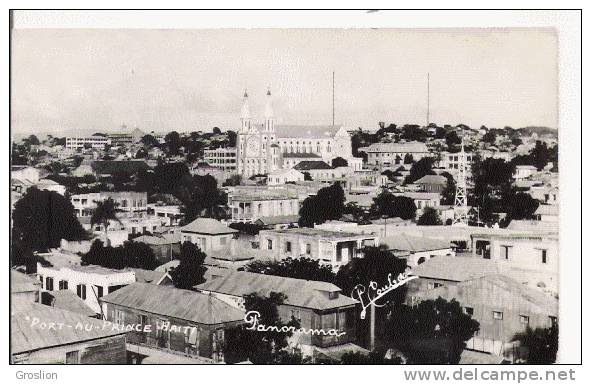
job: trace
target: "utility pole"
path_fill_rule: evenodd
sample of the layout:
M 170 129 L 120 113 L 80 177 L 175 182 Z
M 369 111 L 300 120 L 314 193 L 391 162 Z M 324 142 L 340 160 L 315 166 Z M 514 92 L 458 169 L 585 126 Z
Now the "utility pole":
M 426 126 L 428 127 L 430 123 L 430 75 L 431 74 L 427 73 L 427 107 Z
M 459 155 L 458 174 L 458 178 L 456 186 L 456 190 L 454 208 L 454 220 L 453 225 L 467 226 L 467 212 L 468 214 L 467 203 L 466 178 L 466 158 L 464 148 L 464 139 L 463 128 L 462 130 L 461 151 Z
M 335 73 L 333 70 L 332 77 L 332 127 L 336 126 L 335 125 Z

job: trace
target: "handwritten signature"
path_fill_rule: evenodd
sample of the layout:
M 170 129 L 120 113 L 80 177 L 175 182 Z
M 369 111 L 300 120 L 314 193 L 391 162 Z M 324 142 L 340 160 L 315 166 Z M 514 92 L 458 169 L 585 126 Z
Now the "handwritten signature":
M 360 318 L 365 319 L 367 308 L 373 305 L 377 307 L 382 307 L 387 304 L 377 304 L 376 302 L 381 298 L 390 292 L 412 280 L 418 278 L 418 276 L 409 276 L 405 273 L 400 273 L 396 279 L 392 280 L 391 274 L 388 274 L 388 284 L 382 287 L 378 288 L 378 283 L 371 281 L 367 288 L 360 284 L 355 287 L 351 295 L 352 298 L 359 300 L 362 306 L 362 310 L 360 314 Z

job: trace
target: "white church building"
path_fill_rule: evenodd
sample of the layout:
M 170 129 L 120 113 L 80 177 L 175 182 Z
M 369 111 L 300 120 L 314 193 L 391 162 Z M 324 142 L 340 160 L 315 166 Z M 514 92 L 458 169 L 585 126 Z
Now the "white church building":
M 237 137 L 237 172 L 244 177 L 248 177 L 258 174 L 267 174 L 279 169 L 288 169 L 298 164 L 292 160 L 301 157 L 303 161 L 313 159 L 330 164 L 333 159 L 339 157 L 347 160 L 349 167 L 359 171 L 362 167 L 362 159 L 353 157 L 352 153 L 351 138 L 344 126 L 280 126 L 276 129 L 273 112 L 271 92 L 267 91 L 264 113 L 264 119 L 262 123 L 254 123 L 251 117 L 248 95 L 245 91 L 241 113 L 241 124 Z

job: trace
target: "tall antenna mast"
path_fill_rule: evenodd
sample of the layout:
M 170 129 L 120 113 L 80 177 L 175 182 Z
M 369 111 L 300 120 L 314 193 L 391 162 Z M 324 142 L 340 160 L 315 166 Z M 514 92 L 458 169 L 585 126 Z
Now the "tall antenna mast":
M 426 126 L 429 126 L 430 122 L 430 75 L 428 72 L 427 77 L 427 109 Z
M 333 70 L 332 77 L 332 125 L 334 128 L 335 122 L 335 73 Z
M 459 157 L 458 174 L 455 197 L 454 210 L 454 218 L 453 225 L 466 226 L 467 224 L 467 217 L 468 213 L 466 183 L 466 158 L 464 148 L 464 133 L 462 127 L 461 149 Z

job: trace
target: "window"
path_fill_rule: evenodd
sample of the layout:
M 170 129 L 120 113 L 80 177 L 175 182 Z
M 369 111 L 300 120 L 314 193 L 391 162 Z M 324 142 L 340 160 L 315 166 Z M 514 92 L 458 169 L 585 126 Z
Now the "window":
M 52 277 L 48 277 L 46 278 L 45 289 L 49 291 L 53 291 L 54 287 L 53 286 L 53 279 Z
M 288 240 L 286 243 L 286 252 L 290 252 L 291 254 L 292 249 L 290 240 L 289 242 Z
M 541 250 L 542 262 L 542 263 L 546 264 L 547 262 L 547 251 L 548 250 L 545 249 Z
M 124 315 L 123 311 L 116 309 L 115 309 L 113 313 L 113 322 L 119 325 L 124 325 Z
M 520 315 L 520 323 L 523 325 L 528 325 L 529 323 L 529 316 L 524 315 Z
M 58 284 L 59 284 L 59 290 L 64 290 L 68 289 L 68 281 L 62 280 L 60 280 Z
M 509 260 L 510 250 L 511 246 L 503 245 L 501 245 L 501 255 L 505 260 Z
M 272 250 L 273 248 L 273 243 L 271 239 L 268 239 L 267 242 L 267 246 L 268 250 Z
M 306 254 L 309 255 L 311 254 L 311 244 L 307 243 L 309 244 L 306 244 Z
M 66 353 L 66 364 L 70 365 L 71 364 L 78 364 L 80 363 L 79 358 L 79 351 L 71 351 Z
M 471 307 L 464 307 L 464 313 L 468 315 L 472 316 L 474 312 L 474 309 Z
M 502 320 L 503 318 L 503 312 L 497 311 L 493 311 L 493 319 L 498 320 Z
M 86 285 L 82 284 L 78 284 L 80 285 L 77 285 L 77 294 L 82 300 L 86 300 Z

